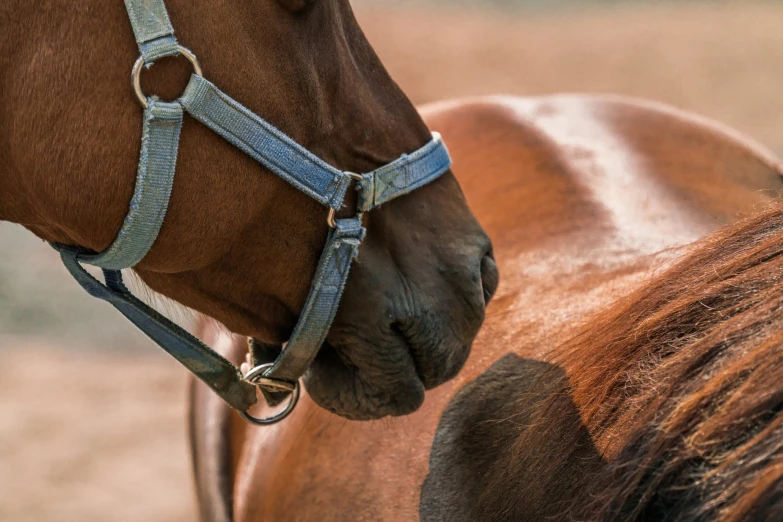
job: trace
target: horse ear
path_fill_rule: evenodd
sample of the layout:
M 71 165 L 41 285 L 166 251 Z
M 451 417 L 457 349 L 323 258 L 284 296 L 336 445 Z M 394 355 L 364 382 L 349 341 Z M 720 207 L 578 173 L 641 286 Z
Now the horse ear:
M 299 13 L 304 11 L 314 4 L 316 0 L 278 0 L 278 3 L 283 7 L 289 11 L 293 13 Z

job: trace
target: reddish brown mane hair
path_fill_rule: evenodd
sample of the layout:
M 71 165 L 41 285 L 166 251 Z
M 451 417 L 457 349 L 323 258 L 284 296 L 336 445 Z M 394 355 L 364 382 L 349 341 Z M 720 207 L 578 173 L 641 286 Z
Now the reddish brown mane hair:
M 589 330 L 573 339 L 561 353 L 574 390 L 573 399 L 607 464 L 590 478 L 589 502 L 583 497 L 573 513 L 590 520 L 783 520 L 783 205 L 778 205 L 708 237 L 665 274 L 624 299 L 592 322 Z

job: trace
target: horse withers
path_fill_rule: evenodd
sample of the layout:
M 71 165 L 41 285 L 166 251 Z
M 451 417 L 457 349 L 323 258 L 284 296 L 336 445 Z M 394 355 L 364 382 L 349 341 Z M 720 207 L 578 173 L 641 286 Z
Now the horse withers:
M 0 6 L 0 70 L 3 105 L 0 132 L 0 219 L 20 223 L 46 241 L 102 252 L 116 237 L 134 192 L 141 110 L 129 89 L 128 74 L 138 54 L 126 12 L 121 2 L 71 2 L 48 0 L 34 5 L 12 0 Z M 421 405 L 425 391 L 453 377 L 464 364 L 498 278 L 489 240 L 471 214 L 454 176 L 449 174 L 364 216 L 367 238 L 352 269 L 338 315 L 305 380 L 311 396 L 325 408 L 349 418 L 366 419 L 410 413 Z M 414 108 L 386 73 L 355 22 L 347 0 L 199 2 L 167 1 L 177 35 L 200 59 L 206 77 L 329 164 L 345 171 L 368 172 L 419 148 L 433 138 Z M 185 118 L 168 212 L 154 246 L 134 270 L 151 289 L 220 321 L 227 329 L 265 344 L 281 344 L 288 339 L 302 309 L 328 231 L 327 210 L 192 121 Z M 189 65 L 182 59 L 166 58 L 141 77 L 144 92 L 175 100 L 182 93 Z M 347 208 L 337 216 L 352 215 L 357 198 L 349 191 Z

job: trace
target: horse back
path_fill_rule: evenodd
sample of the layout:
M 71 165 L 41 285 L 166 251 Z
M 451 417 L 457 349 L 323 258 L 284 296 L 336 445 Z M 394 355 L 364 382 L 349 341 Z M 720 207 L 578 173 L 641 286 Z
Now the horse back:
M 689 242 L 754 210 L 776 196 L 783 185 L 780 162 L 773 153 L 748 137 L 720 123 L 663 104 L 619 96 L 557 95 L 528 98 L 501 96 L 477 98 L 430 104 L 422 109 L 428 124 L 443 134 L 453 153 L 455 172 L 472 207 L 494 239 L 533 249 L 549 238 L 597 229 L 602 236 L 608 229 L 623 233 L 622 227 L 637 228 L 635 240 L 651 240 L 654 233 L 671 237 L 674 232 L 679 243 Z

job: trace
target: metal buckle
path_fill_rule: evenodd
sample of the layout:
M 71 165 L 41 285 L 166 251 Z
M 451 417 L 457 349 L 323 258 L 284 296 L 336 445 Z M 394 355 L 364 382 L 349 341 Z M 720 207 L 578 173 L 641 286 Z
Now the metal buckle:
M 267 363 L 255 367 L 245 374 L 244 379 L 258 387 L 261 387 L 273 392 L 288 391 L 292 393 L 287 405 L 280 413 L 267 418 L 260 418 L 252 416 L 246 411 L 239 412 L 240 416 L 249 423 L 257 425 L 271 425 L 279 422 L 289 416 L 297 404 L 300 396 L 300 385 L 298 380 L 296 383 L 291 383 L 268 378 L 263 374 L 266 370 L 272 367 L 275 363 Z
M 336 211 L 334 208 L 330 208 L 327 218 L 327 223 L 330 228 L 336 228 L 335 216 L 336 218 Z M 351 177 L 355 181 L 362 181 L 364 176 L 353 172 L 347 171 L 343 173 Z
M 141 89 L 141 71 L 144 64 L 144 58 L 140 56 L 134 64 L 131 75 L 132 84 L 134 92 L 141 104 L 143 108 L 147 109 L 148 105 L 146 98 Z M 188 49 L 180 45 L 177 48 L 179 54 L 185 57 L 191 64 L 196 75 L 202 76 L 202 70 L 195 54 Z

